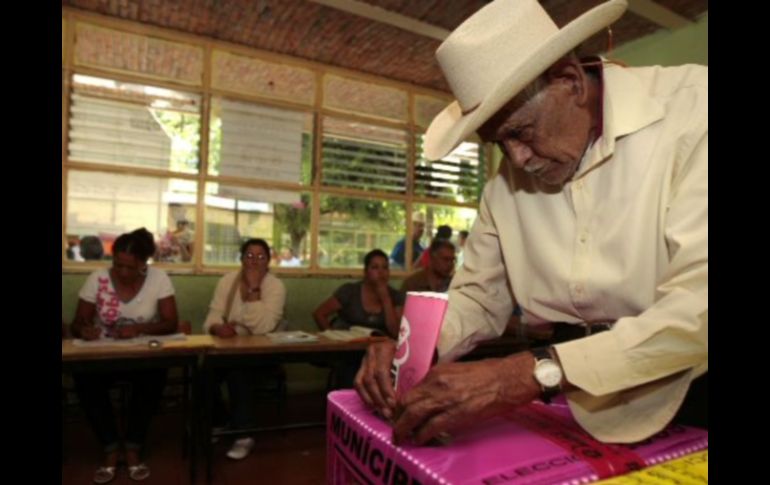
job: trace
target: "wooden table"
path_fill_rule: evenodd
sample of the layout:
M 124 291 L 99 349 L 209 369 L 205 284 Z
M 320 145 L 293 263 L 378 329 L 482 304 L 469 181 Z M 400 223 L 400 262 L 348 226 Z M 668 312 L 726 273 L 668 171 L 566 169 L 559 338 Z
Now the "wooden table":
M 188 400 L 186 395 L 184 413 L 194 442 L 201 442 L 205 452 L 207 480 L 211 483 L 213 451 L 211 443 L 212 429 L 211 425 L 214 391 L 216 369 L 239 367 L 269 363 L 318 362 L 330 363 L 361 359 L 370 343 L 387 339 L 378 337 L 350 342 L 336 341 L 317 334 L 318 341 L 297 343 L 276 343 L 266 336 L 240 336 L 235 338 L 223 339 L 206 335 L 189 335 L 185 341 L 174 341 L 164 342 L 161 348 L 150 348 L 144 345 L 130 346 L 76 347 L 71 340 L 62 340 L 62 370 L 77 371 L 104 371 L 124 369 L 168 367 L 182 366 L 185 370 L 190 369 L 193 383 L 192 403 L 204 404 L 197 407 L 203 412 L 195 417 L 189 411 Z M 464 360 L 471 360 L 508 355 L 527 347 L 510 335 L 479 344 Z M 323 421 L 234 431 L 223 434 L 228 434 L 326 425 Z M 190 450 L 190 478 L 194 482 L 196 455 L 191 443 L 184 450 Z M 203 356 L 202 376 L 198 377 L 198 361 Z
M 198 369 L 199 358 L 204 355 L 205 351 L 214 345 L 212 337 L 205 335 L 190 335 L 183 341 L 169 341 L 156 348 L 151 348 L 147 345 L 113 346 L 75 346 L 73 339 L 62 340 L 62 372 L 107 372 L 137 369 L 183 367 L 185 376 L 183 407 L 184 420 L 186 428 L 183 440 L 183 457 L 190 456 L 190 479 L 193 484 L 195 480 L 196 456 L 194 447 L 198 433 L 198 421 L 190 411 L 191 404 L 194 409 L 199 402 Z M 187 382 L 193 382 L 191 388 L 187 387 Z
M 333 340 L 316 333 L 318 340 L 310 342 L 290 343 L 275 343 L 268 337 L 264 335 L 242 336 L 226 339 L 212 337 L 212 345 L 207 351 L 207 355 L 220 357 L 248 355 L 257 358 L 264 357 L 284 359 L 295 362 L 299 359 L 304 361 L 308 355 L 327 356 L 331 353 L 348 354 L 352 352 L 359 352 L 363 353 L 371 342 L 386 340 L 383 336 L 349 342 Z
M 213 447 L 211 442 L 212 432 L 213 392 L 220 392 L 215 387 L 215 369 L 243 367 L 268 363 L 315 362 L 333 363 L 353 359 L 360 360 L 371 342 L 385 340 L 384 336 L 350 342 L 336 341 L 317 334 L 318 340 L 313 342 L 291 343 L 275 343 L 266 336 L 241 336 L 229 339 L 213 338 L 213 346 L 207 349 L 204 361 L 203 375 L 204 385 L 202 386 L 205 397 L 202 440 L 203 447 L 206 451 L 207 481 L 211 483 L 212 475 Z M 283 429 L 294 429 L 315 426 L 326 426 L 324 421 L 231 431 L 220 434 L 226 435 Z
M 207 349 L 214 345 L 214 339 L 207 335 L 188 335 L 184 341 L 171 341 L 163 342 L 161 347 L 151 349 L 148 345 L 94 346 L 76 346 L 71 339 L 62 340 L 62 363 L 68 367 L 78 366 L 78 363 L 93 361 L 108 361 L 106 363 L 116 360 L 138 360 L 151 362 L 154 358 L 183 357 L 192 355 L 199 356 Z M 140 362 L 134 362 L 131 364 L 140 364 Z

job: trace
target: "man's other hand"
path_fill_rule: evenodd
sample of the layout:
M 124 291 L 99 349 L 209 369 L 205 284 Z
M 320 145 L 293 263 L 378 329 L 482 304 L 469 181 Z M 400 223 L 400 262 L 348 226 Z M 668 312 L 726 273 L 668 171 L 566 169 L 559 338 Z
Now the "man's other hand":
M 396 403 L 396 398 L 390 371 L 397 344 L 391 340 L 370 344 L 355 379 L 355 387 L 362 399 L 371 407 L 377 410 L 386 418 L 392 418 Z

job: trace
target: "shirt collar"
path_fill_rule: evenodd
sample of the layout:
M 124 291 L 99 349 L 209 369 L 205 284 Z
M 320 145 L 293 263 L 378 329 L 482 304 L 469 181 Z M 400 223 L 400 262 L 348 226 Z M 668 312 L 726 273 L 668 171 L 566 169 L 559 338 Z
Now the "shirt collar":
M 663 118 L 664 114 L 664 109 L 660 102 L 650 96 L 638 78 L 632 74 L 628 69 L 617 65 L 604 63 L 600 68 L 600 87 L 602 91 L 601 105 L 602 119 L 600 126 L 600 135 L 587 150 L 573 179 L 579 178 L 605 160 L 609 159 L 614 152 L 615 142 L 619 138 L 637 131 Z

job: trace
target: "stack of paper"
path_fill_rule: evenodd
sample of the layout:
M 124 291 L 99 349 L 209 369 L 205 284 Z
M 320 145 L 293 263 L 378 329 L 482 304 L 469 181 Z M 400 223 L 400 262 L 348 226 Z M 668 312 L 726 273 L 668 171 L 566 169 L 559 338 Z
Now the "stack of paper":
M 372 336 L 382 336 L 383 334 L 379 331 L 375 329 L 359 326 L 352 326 L 346 330 L 326 330 L 320 333 L 320 335 L 333 340 L 344 341 L 349 341 L 368 338 Z
M 318 341 L 318 337 L 303 331 L 281 331 L 268 333 L 265 335 L 274 343 L 286 344 L 291 343 L 305 343 L 316 342 Z
M 87 341 L 82 339 L 73 339 L 73 345 L 79 347 L 122 346 L 134 346 L 138 345 L 147 346 L 150 341 L 166 342 L 171 341 L 183 341 L 187 339 L 186 335 L 182 333 L 176 333 L 168 335 L 145 335 L 128 339 L 101 338 L 101 339 Z

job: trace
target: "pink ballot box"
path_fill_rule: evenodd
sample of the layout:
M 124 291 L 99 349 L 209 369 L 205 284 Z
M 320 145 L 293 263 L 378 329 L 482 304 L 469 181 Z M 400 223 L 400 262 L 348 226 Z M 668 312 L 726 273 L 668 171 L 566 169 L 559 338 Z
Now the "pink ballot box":
M 392 445 L 392 426 L 368 409 L 353 390 L 342 390 L 328 394 L 327 419 L 327 483 L 333 485 L 366 484 L 413 484 L 468 485 L 584 483 L 622 474 L 680 457 L 708 447 L 708 432 L 703 430 L 675 425 L 642 442 L 631 445 L 608 445 L 594 440 L 576 424 L 567 406 L 532 403 L 506 415 L 482 423 L 453 437 L 449 444 L 433 446 Z
M 401 396 L 424 378 L 431 366 L 445 312 L 448 304 L 448 298 L 446 293 L 423 292 L 408 292 L 399 331 L 397 350 L 393 360 L 391 371 L 397 396 Z

